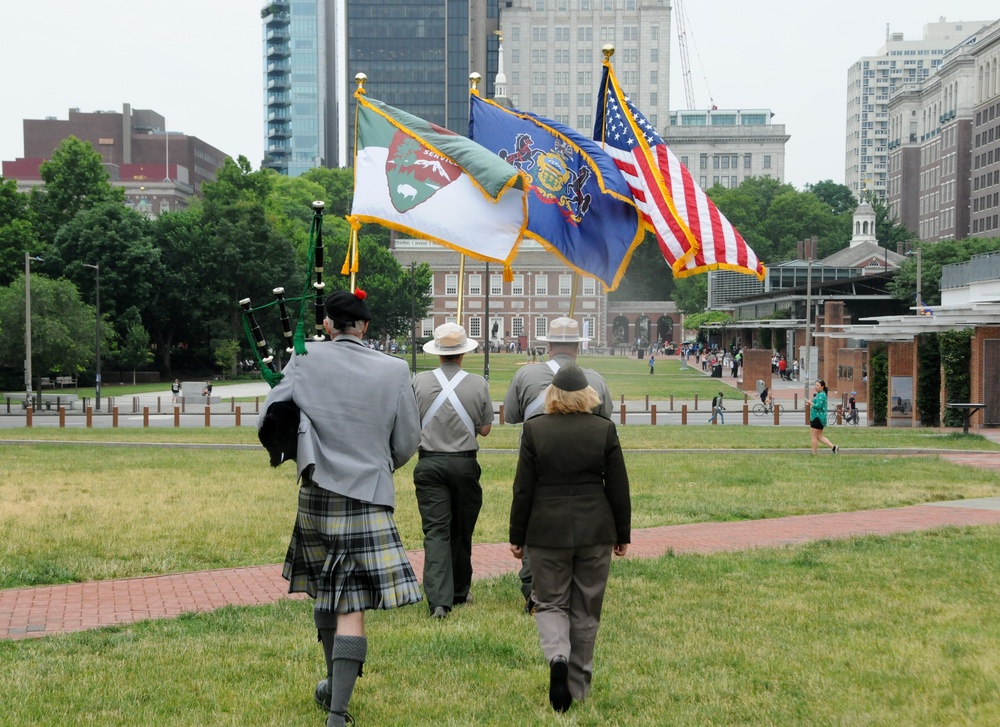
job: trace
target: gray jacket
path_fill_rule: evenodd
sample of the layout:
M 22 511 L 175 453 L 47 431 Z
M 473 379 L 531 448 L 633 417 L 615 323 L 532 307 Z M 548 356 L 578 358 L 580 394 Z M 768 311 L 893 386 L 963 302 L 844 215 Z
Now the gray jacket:
M 308 468 L 313 468 L 310 477 L 320 487 L 369 503 L 394 507 L 395 495 L 392 472 L 407 462 L 416 451 L 420 437 L 418 410 L 410 383 L 409 371 L 405 362 L 365 347 L 353 336 L 341 335 L 331 342 L 307 342 L 307 355 L 294 355 L 283 370 L 284 377 L 266 398 L 260 422 L 270 405 L 278 401 L 294 401 L 301 411 L 299 426 L 297 463 L 299 477 Z

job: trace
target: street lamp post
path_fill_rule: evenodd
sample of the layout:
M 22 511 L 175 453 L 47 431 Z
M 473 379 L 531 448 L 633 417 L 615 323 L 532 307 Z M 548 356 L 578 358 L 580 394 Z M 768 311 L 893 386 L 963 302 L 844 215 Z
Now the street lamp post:
M 33 401 L 31 335 L 31 309 L 30 286 L 30 263 L 32 260 L 37 261 L 42 261 L 42 257 L 32 256 L 26 252 L 25 255 L 25 300 L 26 304 L 25 323 L 25 374 L 26 406 L 33 406 Z
M 95 407 L 96 411 L 101 411 L 101 342 L 100 325 L 101 321 L 100 302 L 99 264 L 81 264 L 87 268 L 95 269 L 95 293 L 96 315 L 95 356 L 95 399 L 96 403 Z

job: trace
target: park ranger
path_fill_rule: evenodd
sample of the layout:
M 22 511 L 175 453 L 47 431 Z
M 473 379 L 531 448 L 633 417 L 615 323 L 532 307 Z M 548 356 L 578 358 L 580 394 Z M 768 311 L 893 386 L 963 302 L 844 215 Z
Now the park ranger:
M 425 352 L 439 355 L 438 369 L 417 374 L 412 382 L 421 420 L 419 457 L 413 476 L 424 536 L 424 559 L 423 582 L 431 617 L 444 619 L 455 605 L 470 603 L 472 536 L 482 505 L 481 470 L 476 458 L 479 447 L 476 437 L 489 435 L 493 420 L 493 406 L 486 379 L 462 370 L 463 356 L 477 347 L 477 341 L 469 340 L 464 328 L 454 323 L 446 323 L 435 328 L 433 340 L 423 346 Z

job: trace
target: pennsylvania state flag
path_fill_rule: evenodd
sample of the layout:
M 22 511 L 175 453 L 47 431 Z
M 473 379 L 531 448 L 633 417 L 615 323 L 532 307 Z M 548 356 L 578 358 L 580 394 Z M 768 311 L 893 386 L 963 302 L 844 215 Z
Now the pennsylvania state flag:
M 599 279 L 609 292 L 617 287 L 633 251 L 642 240 L 644 234 L 630 189 L 612 158 L 593 141 L 564 125 L 528 112 L 506 109 L 491 101 L 483 100 L 474 90 L 471 95 L 469 137 L 531 177 L 526 236 L 543 243 L 575 271 Z

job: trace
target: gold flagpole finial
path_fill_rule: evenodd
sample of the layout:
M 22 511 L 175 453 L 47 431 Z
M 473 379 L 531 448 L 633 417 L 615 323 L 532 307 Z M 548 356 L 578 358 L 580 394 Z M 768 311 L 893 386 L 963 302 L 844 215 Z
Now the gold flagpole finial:
M 358 72 L 355 77 L 355 81 L 358 87 L 358 91 L 364 93 L 364 85 L 367 81 L 368 78 L 366 74 L 362 72 Z
M 482 76 L 477 72 L 472 72 L 469 76 L 470 83 L 472 91 L 478 91 L 478 86 L 482 80 Z
M 602 48 L 602 52 L 604 56 L 606 61 L 610 61 L 610 58 L 615 54 L 615 48 L 613 44 L 605 44 Z

